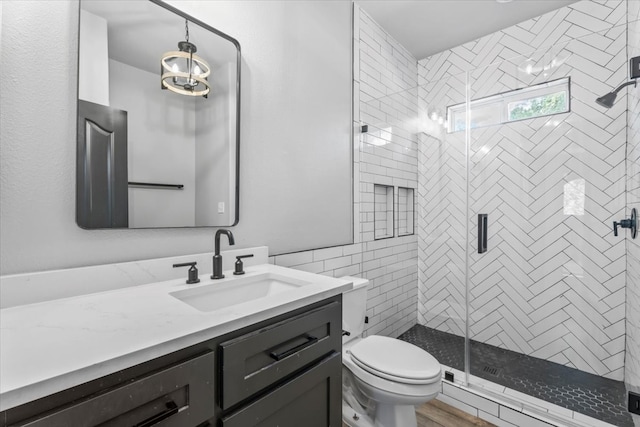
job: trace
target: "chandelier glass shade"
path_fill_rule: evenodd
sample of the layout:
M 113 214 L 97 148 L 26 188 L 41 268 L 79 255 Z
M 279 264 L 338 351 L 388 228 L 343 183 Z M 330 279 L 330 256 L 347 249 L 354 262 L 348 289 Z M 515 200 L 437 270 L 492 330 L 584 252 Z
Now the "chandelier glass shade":
M 186 32 L 186 41 L 182 41 L 178 43 L 178 51 L 172 51 L 164 53 L 161 60 L 161 83 L 163 88 L 179 94 L 191 96 L 202 96 L 206 97 L 210 90 L 210 86 L 208 80 L 210 73 L 210 67 L 206 61 L 196 54 L 197 48 L 195 44 L 189 42 L 188 23 L 186 20 L 185 24 Z

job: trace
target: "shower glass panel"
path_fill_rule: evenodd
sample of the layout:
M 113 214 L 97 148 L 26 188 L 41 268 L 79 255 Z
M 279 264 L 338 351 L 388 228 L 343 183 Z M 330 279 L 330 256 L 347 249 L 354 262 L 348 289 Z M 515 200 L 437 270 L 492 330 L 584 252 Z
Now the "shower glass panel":
M 399 319 L 408 319 L 403 324 L 414 325 L 417 313 L 419 324 L 430 326 L 410 329 L 411 340 L 424 346 L 439 360 L 462 371 L 465 363 L 464 342 L 466 320 L 465 289 L 465 164 L 465 135 L 447 133 L 446 105 L 465 102 L 467 81 L 465 72 L 438 80 L 437 76 L 424 86 L 402 89 L 398 82 L 398 90 L 382 96 L 373 88 L 371 94 L 364 89 L 360 91 L 360 122 L 368 127 L 361 133 L 358 164 L 360 180 L 360 210 L 361 242 L 367 242 L 363 257 L 364 271 L 371 280 L 370 299 L 382 293 L 402 293 L 405 297 L 398 297 L 397 311 L 385 320 L 387 329 L 376 329 L 374 333 L 398 334 L 406 331 L 406 327 L 393 330 Z M 374 241 L 375 222 L 375 184 L 394 187 L 395 238 Z M 433 278 L 438 287 L 419 290 L 415 285 L 421 275 Z M 373 325 L 386 313 L 372 306 L 367 312 Z M 381 262 L 372 260 L 367 251 L 387 254 Z M 426 251 L 430 254 L 429 260 L 417 255 Z M 407 197 L 408 189 L 413 189 L 413 197 Z M 412 207 L 407 205 L 410 198 Z
M 626 409 L 624 378 L 625 330 L 625 240 L 612 234 L 611 223 L 625 214 L 626 91 L 610 110 L 595 104 L 595 99 L 627 80 L 628 63 L 624 37 L 626 25 L 600 33 L 592 33 L 547 49 L 469 71 L 469 118 L 463 128 L 469 141 L 468 246 L 469 369 L 471 385 L 506 386 L 507 393 L 531 406 L 527 408 L 573 417 L 575 412 L 620 426 L 633 426 Z M 486 252 L 480 253 L 477 246 L 478 234 L 486 231 Z M 478 224 L 478 214 L 486 214 L 487 225 Z
M 467 227 L 466 216 L 467 171 L 466 162 L 466 132 L 451 132 L 447 117 L 447 106 L 465 104 L 467 97 L 467 73 L 448 74 L 442 78 L 443 69 L 435 68 L 427 76 L 428 82 L 418 87 L 419 112 L 417 129 L 419 145 L 417 208 L 418 262 L 418 325 L 406 333 L 403 338 L 427 350 L 444 366 L 464 372 L 467 359 L 465 355 L 466 319 L 467 315 L 465 278 L 466 266 Z

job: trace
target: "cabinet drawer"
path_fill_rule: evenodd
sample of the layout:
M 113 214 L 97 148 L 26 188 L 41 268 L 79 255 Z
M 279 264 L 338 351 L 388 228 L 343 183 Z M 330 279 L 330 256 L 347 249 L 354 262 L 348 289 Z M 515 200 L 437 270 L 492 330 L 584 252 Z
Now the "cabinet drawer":
M 221 427 L 318 427 L 341 426 L 341 394 L 342 388 L 341 369 L 342 359 L 340 353 L 334 353 L 300 375 L 276 388 L 270 392 L 222 419 Z
M 215 368 L 214 352 L 210 352 L 138 379 L 134 379 L 126 385 L 117 387 L 19 423 L 12 425 L 18 427 L 90 427 L 97 426 L 104 427 L 127 426 L 149 427 L 153 426 L 172 427 L 183 427 L 189 425 L 196 425 L 214 416 L 215 398 L 214 392 L 215 388 L 214 376 Z
M 341 303 L 334 302 L 234 339 L 220 344 L 221 363 L 221 408 L 227 409 L 247 398 L 276 383 L 333 351 L 340 352 L 341 346 Z

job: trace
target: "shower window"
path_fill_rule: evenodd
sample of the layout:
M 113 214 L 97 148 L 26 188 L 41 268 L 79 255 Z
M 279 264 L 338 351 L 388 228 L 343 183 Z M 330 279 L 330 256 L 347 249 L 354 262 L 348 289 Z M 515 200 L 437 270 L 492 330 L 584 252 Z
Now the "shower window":
M 567 90 L 555 93 L 509 103 L 508 106 L 508 121 L 513 121 L 561 113 L 567 112 L 568 96 Z
M 570 112 L 570 77 L 564 78 L 502 93 L 470 101 L 470 128 L 477 128 L 556 114 Z M 449 133 L 464 131 L 466 126 L 466 104 L 463 103 L 447 107 L 447 120 Z

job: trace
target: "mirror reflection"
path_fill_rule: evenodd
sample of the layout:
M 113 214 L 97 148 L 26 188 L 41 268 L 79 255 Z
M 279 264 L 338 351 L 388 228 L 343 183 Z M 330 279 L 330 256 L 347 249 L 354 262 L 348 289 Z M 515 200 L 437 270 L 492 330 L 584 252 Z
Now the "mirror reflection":
M 236 40 L 169 6 L 151 1 L 120 2 L 91 0 L 81 1 L 80 20 L 77 162 L 77 224 L 84 228 L 134 228 L 224 226 L 236 225 L 238 218 L 238 180 L 240 48 Z

